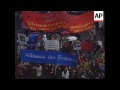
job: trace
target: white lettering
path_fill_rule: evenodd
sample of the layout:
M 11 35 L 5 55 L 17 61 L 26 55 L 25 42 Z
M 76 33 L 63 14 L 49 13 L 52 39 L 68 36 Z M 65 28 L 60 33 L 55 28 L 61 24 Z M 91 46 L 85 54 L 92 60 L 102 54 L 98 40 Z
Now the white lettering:
M 26 52 L 25 57 L 28 57 L 28 53 L 27 54 Z
M 30 34 L 29 36 L 31 37 L 36 36 L 38 36 L 38 34 Z
M 45 56 L 43 55 L 34 55 L 34 53 L 28 53 L 30 54 L 26 53 L 25 56 L 25 57 L 38 58 L 43 58 L 44 60 Z
M 32 57 L 32 53 L 29 53 L 29 57 Z
M 56 59 L 56 57 L 51 55 L 50 55 L 49 54 L 48 59 Z
M 69 57 L 69 61 L 72 61 L 71 57 L 70 59 Z
M 62 55 L 58 55 L 58 59 L 59 61 L 62 57 Z

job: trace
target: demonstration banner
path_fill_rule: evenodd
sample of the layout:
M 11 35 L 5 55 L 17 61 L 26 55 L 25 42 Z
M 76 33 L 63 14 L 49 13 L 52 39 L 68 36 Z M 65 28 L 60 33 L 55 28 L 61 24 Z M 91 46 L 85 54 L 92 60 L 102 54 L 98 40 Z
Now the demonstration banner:
M 63 28 L 68 30 L 72 33 L 76 33 L 81 32 L 95 28 L 94 27 L 94 11 L 88 12 L 82 15 L 76 15 L 78 16 L 68 14 L 68 13 L 61 11 L 45 14 L 36 13 L 31 11 L 23 11 L 22 13 L 24 26 L 25 26 L 32 30 L 41 30 L 45 31 L 52 32 L 56 30 L 63 29 Z
M 70 54 L 59 52 L 52 52 L 44 51 L 30 50 L 21 50 L 21 58 L 22 62 L 30 62 L 43 63 L 56 64 L 70 66 L 76 66 L 78 62 L 78 57 L 79 56 Z
M 45 49 L 51 50 L 55 50 L 59 51 L 60 45 L 59 41 L 57 40 L 46 40 L 44 41 L 45 43 Z
M 18 41 L 21 46 L 23 43 L 23 45 L 27 45 L 27 39 L 25 34 L 18 33 L 18 38 L 17 43 Z
M 39 33 L 37 32 L 32 32 L 34 33 L 30 33 L 29 36 L 28 47 L 36 48 L 34 47 L 36 46 L 38 39 Z
M 72 40 L 74 50 L 80 50 L 81 48 L 80 44 L 82 43 L 78 40 L 74 40 L 73 42 Z

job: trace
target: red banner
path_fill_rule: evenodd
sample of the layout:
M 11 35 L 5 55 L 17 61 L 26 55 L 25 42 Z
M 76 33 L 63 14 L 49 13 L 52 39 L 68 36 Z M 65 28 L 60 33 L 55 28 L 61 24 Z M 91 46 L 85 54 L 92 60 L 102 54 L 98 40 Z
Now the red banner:
M 32 30 L 40 30 L 47 31 L 51 32 L 56 30 L 63 29 L 69 30 L 72 33 L 77 33 L 92 29 L 94 28 L 94 12 L 92 11 L 82 15 L 76 15 L 78 16 L 73 15 L 69 15 L 69 14 L 63 11 L 61 11 L 45 14 L 41 14 L 29 11 L 24 11 L 22 12 L 23 20 L 24 25 Z
M 83 42 L 82 41 L 81 46 L 82 51 L 88 52 L 92 52 L 93 50 L 93 43 L 91 42 Z

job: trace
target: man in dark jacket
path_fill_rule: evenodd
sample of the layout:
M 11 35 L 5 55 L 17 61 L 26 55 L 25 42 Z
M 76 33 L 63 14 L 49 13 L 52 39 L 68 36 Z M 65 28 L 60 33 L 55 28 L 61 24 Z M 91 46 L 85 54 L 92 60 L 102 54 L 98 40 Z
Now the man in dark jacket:
M 23 72 L 23 78 L 25 79 L 29 79 L 27 68 L 28 67 L 24 67 Z
M 37 79 L 37 72 L 36 67 L 33 67 L 32 74 L 32 79 Z
M 56 75 L 57 79 L 61 79 L 62 77 L 62 71 L 60 67 L 58 67 L 57 70 Z
M 27 65 L 26 68 L 26 70 L 28 74 L 28 78 L 31 79 L 32 77 L 32 69 L 33 71 L 32 65 Z
M 101 49 L 99 48 L 101 48 L 99 44 L 98 43 L 97 41 L 94 45 L 93 58 L 94 60 L 95 58 L 96 53 Z

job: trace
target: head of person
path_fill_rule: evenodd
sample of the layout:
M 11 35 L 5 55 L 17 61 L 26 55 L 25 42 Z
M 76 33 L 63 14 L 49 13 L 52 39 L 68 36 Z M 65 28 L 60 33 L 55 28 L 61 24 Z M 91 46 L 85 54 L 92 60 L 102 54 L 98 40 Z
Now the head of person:
M 70 69 L 71 69 L 70 65 L 69 68 Z
M 86 58 L 85 61 L 88 62 L 88 58 Z
M 84 53 L 82 55 L 83 57 L 86 56 Z
M 57 36 L 58 35 L 54 34 L 53 38 L 57 38 Z
M 97 46 L 98 44 L 98 42 L 94 42 L 96 43 Z
M 81 55 L 81 58 L 83 58 L 83 55 Z
M 66 72 L 67 71 L 67 67 L 65 67 L 64 71 Z
M 54 68 L 52 68 L 51 71 L 54 71 Z
M 39 64 L 38 66 L 40 67 L 42 65 Z
M 61 70 L 61 67 L 58 67 L 59 70 Z

